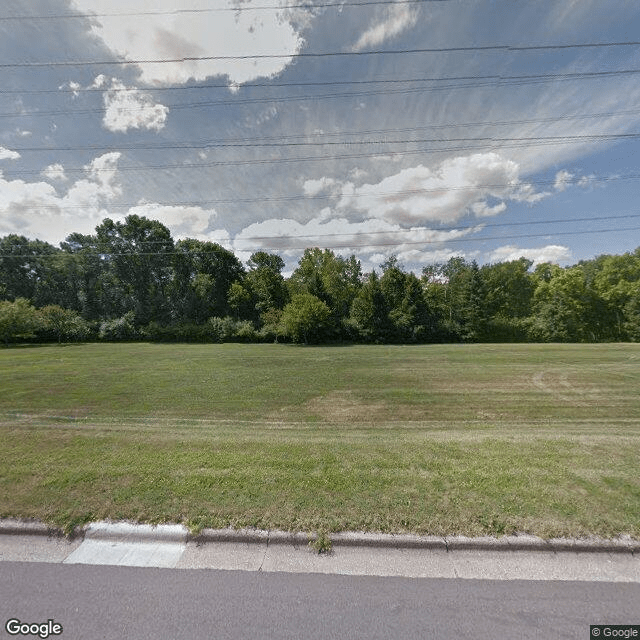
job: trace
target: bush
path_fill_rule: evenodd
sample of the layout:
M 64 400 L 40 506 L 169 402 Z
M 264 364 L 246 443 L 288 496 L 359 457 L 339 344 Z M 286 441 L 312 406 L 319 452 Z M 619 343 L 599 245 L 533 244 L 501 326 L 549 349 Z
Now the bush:
M 210 341 L 219 343 L 226 342 L 230 342 L 234 336 L 236 322 L 229 316 L 223 318 L 219 317 L 210 317 L 205 324 L 209 337 Z
M 234 330 L 233 341 L 242 342 L 257 342 L 261 340 L 253 325 L 250 321 L 244 320 L 246 321 L 236 321 Z
M 316 343 L 322 342 L 328 338 L 332 329 L 331 312 L 328 306 L 316 296 L 306 293 L 293 295 L 292 301 L 284 307 L 282 315 L 282 322 L 286 334 L 293 342 Z
M 99 339 L 106 341 L 131 341 L 143 337 L 134 325 L 135 314 L 132 310 L 121 317 L 101 322 L 99 330 Z
M 70 342 L 86 340 L 90 334 L 90 325 L 75 311 L 63 308 L 57 305 L 49 305 L 37 311 L 41 322 L 37 332 L 38 338 L 45 341 L 56 340 L 59 342 Z
M 41 323 L 37 310 L 25 298 L 17 298 L 14 302 L 4 301 L 0 302 L 0 339 L 7 345 L 11 342 L 33 338 Z

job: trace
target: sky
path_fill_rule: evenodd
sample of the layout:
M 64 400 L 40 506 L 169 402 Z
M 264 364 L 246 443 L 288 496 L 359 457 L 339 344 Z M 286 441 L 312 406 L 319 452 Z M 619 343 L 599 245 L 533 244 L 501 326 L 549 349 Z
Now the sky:
M 290 272 L 306 247 L 330 248 L 338 255 L 357 255 L 365 271 L 378 268 L 390 255 L 418 274 L 425 266 L 459 256 L 485 264 L 520 258 L 569 265 L 606 253 L 623 253 L 640 247 L 640 42 L 640 9 L 636 0 L 440 0 L 394 1 L 268 0 L 4 0 L 0 12 L 0 234 L 18 234 L 57 245 L 73 232 L 90 234 L 105 217 L 120 221 L 132 213 L 163 222 L 177 239 L 189 237 L 218 242 L 245 261 L 258 250 L 281 254 Z

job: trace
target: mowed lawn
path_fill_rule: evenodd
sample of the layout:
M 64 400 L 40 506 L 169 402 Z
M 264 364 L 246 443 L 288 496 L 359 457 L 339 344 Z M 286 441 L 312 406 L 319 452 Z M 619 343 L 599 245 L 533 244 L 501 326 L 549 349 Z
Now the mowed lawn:
M 452 345 L 299 347 L 288 345 L 164 345 L 142 344 L 53 345 L 0 349 L 0 516 L 36 518 L 68 528 L 95 519 L 183 522 L 192 527 L 253 527 L 302 531 L 355 530 L 478 535 L 529 532 L 543 537 L 628 534 L 640 538 L 640 344 L 558 345 Z

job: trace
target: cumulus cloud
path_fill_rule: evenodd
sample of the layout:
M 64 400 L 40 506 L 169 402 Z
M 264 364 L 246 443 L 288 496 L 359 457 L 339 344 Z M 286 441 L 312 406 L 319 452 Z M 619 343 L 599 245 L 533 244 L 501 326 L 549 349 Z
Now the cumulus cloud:
M 145 0 L 74 0 L 73 4 L 81 11 L 100 13 L 125 13 L 146 12 L 146 15 L 128 15 L 123 29 L 123 17 L 101 16 L 91 20 L 91 30 L 114 54 L 130 60 L 144 60 L 161 59 L 177 61 L 160 64 L 140 64 L 142 82 L 148 83 L 184 83 L 190 80 L 200 81 L 212 76 L 227 75 L 230 83 L 243 83 L 259 77 L 268 77 L 278 73 L 288 65 L 292 58 L 236 59 L 210 59 L 219 56 L 241 56 L 270 53 L 286 56 L 297 53 L 303 42 L 288 13 L 277 9 L 270 9 L 258 12 L 230 12 L 226 0 L 199 0 L 189 4 L 191 10 L 167 15 L 149 15 L 149 3 Z M 206 60 L 184 59 L 210 57 Z
M 387 8 L 383 17 L 375 21 L 359 38 L 353 48 L 354 52 L 377 46 L 389 39 L 399 35 L 416 24 L 418 19 L 419 13 L 415 8 L 405 4 L 392 4 Z
M 48 166 L 42 173 L 43 176 L 48 179 L 54 181 L 66 181 L 67 177 L 65 173 L 63 165 L 57 163 Z
M 184 205 L 180 206 L 148 202 L 143 202 L 130 209 L 127 214 L 134 214 L 161 222 L 171 230 L 173 236 L 178 239 L 187 237 L 204 240 L 210 240 L 224 244 L 229 244 L 229 233 L 225 230 L 210 230 L 211 225 L 218 215 L 215 209 L 204 209 L 200 207 Z
M 336 180 L 331 178 L 323 177 L 319 179 L 310 179 L 305 181 L 303 185 L 303 191 L 306 196 L 315 196 L 324 193 L 328 193 L 335 192 L 338 184 Z
M 21 157 L 19 153 L 15 151 L 2 147 L 0 147 L 0 160 L 10 159 L 9 160 L 17 159 Z
M 388 177 L 376 184 L 367 184 L 357 187 L 348 182 L 343 184 L 342 197 L 338 205 L 339 210 L 366 211 L 368 215 L 402 225 L 416 224 L 427 221 L 454 222 L 469 212 L 484 217 L 501 213 L 506 209 L 505 200 L 532 203 L 537 202 L 549 194 L 536 192 L 532 185 L 520 181 L 518 164 L 495 153 L 479 153 L 446 159 L 435 170 L 421 165 L 406 169 Z M 498 201 L 491 206 L 490 200 Z
M 316 246 L 332 249 L 336 254 L 345 256 L 354 253 L 367 265 L 377 268 L 378 264 L 391 255 L 396 255 L 406 263 L 427 264 L 461 253 L 445 247 L 446 243 L 479 232 L 483 226 L 441 230 L 420 226 L 408 228 L 379 219 L 370 219 L 359 222 L 352 222 L 344 218 L 329 218 L 326 209 L 319 216 L 305 223 L 289 219 L 272 219 L 250 225 L 237 234 L 233 241 L 233 248 L 240 254 L 249 254 L 257 250 L 274 251 L 290 257 L 297 257 L 305 248 Z
M 556 191 L 561 192 L 565 191 L 567 187 L 571 182 L 574 177 L 573 174 L 565 170 L 561 170 L 556 173 L 554 187 Z
M 130 129 L 138 129 L 159 131 L 164 128 L 169 110 L 166 106 L 155 102 L 149 94 L 132 87 L 127 87 L 119 80 L 115 78 L 108 80 L 101 74 L 94 82 L 93 87 L 97 88 L 108 87 L 104 94 L 105 114 L 103 120 L 103 126 L 111 132 L 126 132 Z
M 491 262 L 507 262 L 517 260 L 522 257 L 526 258 L 532 261 L 534 265 L 547 262 L 557 263 L 571 259 L 571 252 L 568 247 L 559 245 L 548 245 L 543 247 L 526 249 L 518 247 L 514 245 L 507 245 L 498 248 L 491 252 L 488 257 Z
M 569 186 L 576 186 L 582 188 L 587 188 L 593 185 L 596 181 L 595 176 L 591 175 L 588 176 L 584 175 L 579 178 L 574 174 L 566 170 L 557 171 L 555 178 L 554 187 L 556 191 L 561 192 L 565 191 Z
M 10 180 L 0 175 L 0 234 L 16 233 L 38 238 L 51 242 L 58 242 L 71 232 L 91 233 L 98 222 L 109 214 L 105 207 L 121 194 L 121 189 L 116 180 L 119 153 L 109 153 L 98 157 L 84 167 L 85 176 L 79 179 L 70 186 L 66 193 L 59 195 L 54 187 L 47 182 L 26 182 L 22 180 Z

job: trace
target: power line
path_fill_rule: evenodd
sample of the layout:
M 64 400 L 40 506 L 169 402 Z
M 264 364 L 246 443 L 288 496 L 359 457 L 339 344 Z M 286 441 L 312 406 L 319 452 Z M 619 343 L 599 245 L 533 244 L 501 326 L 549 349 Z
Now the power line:
M 517 222 L 485 223 L 479 223 L 473 226 L 460 229 L 460 225 L 446 226 L 440 226 L 433 228 L 416 228 L 392 230 L 364 231 L 357 231 L 337 233 L 316 233 L 299 235 L 273 236 L 251 236 L 235 238 L 244 241 L 254 241 L 286 239 L 311 239 L 324 238 L 370 236 L 380 235 L 391 236 L 398 234 L 406 235 L 420 231 L 447 232 L 478 229 L 483 230 L 487 228 L 518 227 L 546 224 L 573 224 L 585 222 L 606 221 L 640 218 L 640 212 L 620 215 L 600 216 L 563 219 L 557 219 Z M 137 243 L 143 245 L 166 244 L 166 240 L 148 240 Z
M 337 57 L 380 55 L 398 55 L 444 53 L 470 53 L 496 51 L 514 53 L 518 52 L 596 48 L 635 47 L 640 46 L 640 41 L 621 41 L 611 42 L 523 45 L 490 45 L 430 48 L 421 48 L 386 50 L 311 52 L 280 54 L 215 55 L 205 56 L 187 56 L 175 58 L 126 59 L 117 61 L 110 60 L 60 61 L 44 61 L 1 63 L 0 68 L 39 68 L 46 67 L 99 66 L 154 64 L 169 64 L 195 62 L 237 60 L 282 59 Z
M 433 91 L 454 90 L 492 86 L 512 87 L 549 82 L 594 79 L 620 74 L 639 74 L 640 69 L 605 72 L 589 72 L 570 74 L 557 74 L 521 76 L 488 76 L 493 80 L 466 84 L 413 87 L 332 93 L 326 94 L 292 95 L 214 100 L 168 104 L 151 104 L 144 102 L 134 106 L 115 105 L 119 113 L 135 113 L 157 107 L 166 108 L 170 110 L 192 109 L 249 104 L 278 104 L 290 102 L 313 101 L 324 99 L 362 98 L 371 96 L 427 93 Z M 106 113 L 113 105 L 82 109 L 63 109 L 44 111 L 27 111 L 0 113 L 0 117 L 5 118 L 64 116 L 73 116 L 100 113 Z M 423 82 L 417 78 L 397 81 L 407 83 Z M 366 83 L 397 82 L 395 81 L 373 81 L 360 81 Z M 148 91 L 129 88 L 122 91 Z M 111 90 L 107 89 L 103 91 L 108 94 Z
M 265 141 L 283 141 L 291 139 L 305 139 L 311 137 L 317 137 L 330 138 L 338 136 L 372 135 L 394 133 L 404 133 L 428 130 L 438 130 L 452 128 L 509 126 L 526 124 L 553 123 L 569 120 L 608 118 L 640 114 L 640 109 L 626 110 L 585 114 L 569 114 L 553 117 L 510 120 L 484 121 L 434 124 L 411 127 L 325 132 L 321 134 L 286 134 L 274 136 L 227 138 L 202 141 L 189 141 L 155 144 L 107 145 L 61 146 L 15 147 L 11 149 L 18 152 L 43 151 L 103 151 L 172 149 L 201 150 L 218 144 L 237 143 L 243 142 L 256 144 Z
M 221 198 L 202 200 L 164 202 L 149 202 L 115 203 L 109 204 L 109 208 L 132 208 L 149 206 L 156 207 L 201 207 L 209 205 L 254 203 L 325 200 L 343 198 L 354 199 L 372 197 L 405 196 L 417 196 L 434 193 L 499 189 L 515 189 L 532 186 L 556 185 L 557 180 L 539 180 L 526 182 L 510 183 L 479 184 L 455 187 L 441 187 L 399 190 L 378 192 L 373 194 L 365 193 L 346 194 L 338 193 L 323 194 L 241 198 Z M 633 180 L 640 179 L 640 174 L 626 174 L 628 175 L 605 176 L 591 175 L 587 178 L 589 182 L 608 182 L 620 180 Z M 86 209 L 86 205 L 68 205 L 46 204 L 31 204 L 36 209 L 64 210 Z M 582 185 L 584 178 L 574 180 L 568 180 L 561 183 L 565 187 Z M 609 216 L 601 219 L 615 218 L 618 216 Z
M 503 240 L 526 239 L 545 237 L 568 236 L 622 232 L 640 230 L 640 226 L 635 227 L 615 228 L 561 232 L 549 232 L 529 234 L 504 235 L 480 237 L 462 237 L 413 241 L 398 240 L 391 242 L 377 242 L 365 241 L 361 243 L 351 242 L 340 244 L 310 243 L 316 245 L 321 244 L 326 249 L 347 249 L 367 247 L 374 248 L 396 246 L 424 246 L 441 245 L 447 242 L 484 242 L 492 240 Z M 65 255 L 81 255 L 85 257 L 120 257 L 163 256 L 182 255 L 169 252 L 117 252 L 96 251 Z M 35 254 L 0 254 L 0 258 L 55 258 L 65 253 L 61 251 L 57 253 Z M 309 248 L 309 244 L 296 247 L 292 246 L 270 247 L 271 249 L 292 250 L 301 250 Z M 210 255 L 216 252 L 204 251 L 189 251 L 186 255 Z M 268 239 L 284 242 L 291 238 L 288 236 L 275 236 Z M 234 238 L 241 241 L 250 240 L 249 238 Z M 256 246 L 256 250 L 263 250 L 265 246 Z M 244 248 L 235 250 L 246 251 L 251 251 L 251 249 Z M 462 231 L 473 231 L 472 227 Z
M 234 7 L 180 9 L 165 11 L 124 12 L 102 13 L 75 13 L 34 15 L 0 16 L 0 21 L 79 19 L 87 19 L 102 17 L 122 17 L 145 16 L 178 15 L 230 12 L 236 13 L 250 11 L 296 9 L 312 10 L 321 8 L 344 7 L 364 7 L 381 5 L 426 4 L 450 2 L 454 0 L 364 0 L 360 2 L 348 2 L 316 3 L 251 6 L 247 5 Z
M 221 142 L 211 141 L 198 144 L 160 145 L 146 146 L 142 145 L 132 146 L 86 147 L 82 146 L 74 147 L 25 147 L 12 149 L 19 152 L 39 151 L 71 151 L 90 150 L 94 151 L 107 150 L 157 150 L 162 149 L 177 150 L 181 149 L 198 150 L 226 148 L 276 148 L 330 146 L 352 146 L 398 144 L 405 144 L 473 142 L 509 142 L 518 143 L 533 142 L 543 144 L 547 142 L 565 143 L 628 138 L 635 139 L 640 137 L 640 132 L 629 133 L 593 134 L 557 136 L 515 137 L 498 137 L 494 136 L 449 138 L 426 138 L 374 140 L 359 140 L 279 142 L 260 142 L 256 141 L 238 142 Z
M 483 81 L 479 86 L 490 84 L 503 82 L 507 83 L 524 84 L 561 80 L 587 79 L 621 75 L 634 75 L 640 73 L 640 69 L 622 69 L 618 70 L 543 74 L 532 74 L 516 76 L 506 76 L 498 74 L 467 76 L 426 77 L 416 78 L 386 78 L 366 80 L 344 80 L 289 82 L 248 82 L 239 86 L 243 89 L 265 88 L 360 85 L 471 81 Z M 144 92 L 189 91 L 207 89 L 230 89 L 230 83 L 223 83 L 188 85 L 160 87 L 145 87 L 141 88 L 133 87 L 59 87 L 55 89 L 0 89 L 0 94 L 21 95 L 56 94 L 65 93 L 75 94 L 86 93 L 109 93 Z M 460 85 L 464 88 L 477 85 Z
M 465 139 L 471 141 L 485 141 L 492 144 L 470 145 L 409 150 L 397 150 L 389 149 L 366 153 L 332 155 L 284 157 L 261 159 L 246 159 L 242 160 L 232 159 L 198 163 L 173 163 L 149 165 L 130 165 L 114 167 L 100 167 L 64 168 L 65 173 L 107 172 L 122 171 L 144 171 L 174 169 L 204 169 L 218 167 L 242 166 L 268 164 L 282 164 L 294 162 L 313 162 L 375 157 L 381 154 L 405 156 L 476 150 L 500 150 L 508 148 L 525 148 L 536 146 L 595 143 L 609 140 L 624 139 L 636 139 L 640 137 L 640 132 L 622 134 L 603 134 L 579 136 L 536 137 L 526 138 L 489 138 Z M 9 170 L 2 172 L 7 176 L 17 177 L 31 175 L 41 175 L 43 170 Z M 452 142 L 449 138 L 440 142 Z M 496 146 L 497 141 L 502 143 Z

